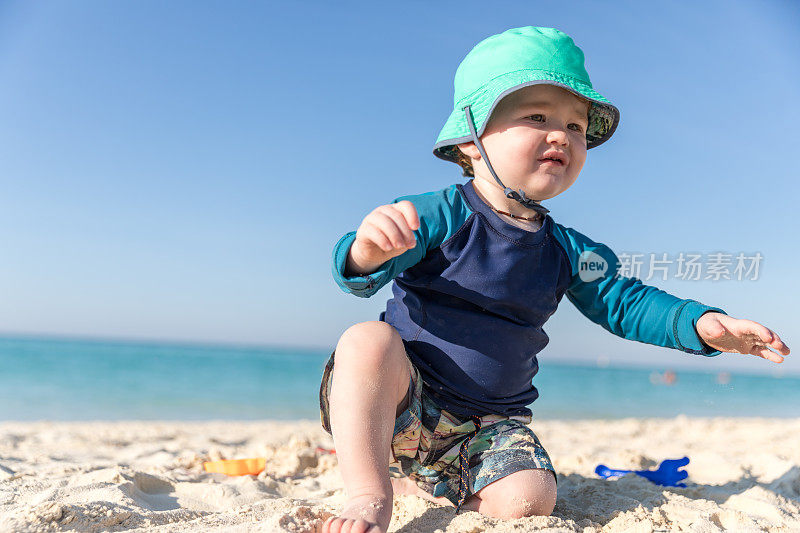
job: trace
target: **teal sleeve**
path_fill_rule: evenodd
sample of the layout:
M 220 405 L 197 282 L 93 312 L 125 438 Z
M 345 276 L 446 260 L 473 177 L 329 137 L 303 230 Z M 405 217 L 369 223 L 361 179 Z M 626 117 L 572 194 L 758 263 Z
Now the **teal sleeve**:
M 420 222 L 420 228 L 414 231 L 417 245 L 411 249 L 379 266 L 375 272 L 359 276 L 344 276 L 347 256 L 356 236 L 355 230 L 346 234 L 335 244 L 333 251 L 332 272 L 335 281 L 344 292 L 365 298 L 371 296 L 403 271 L 421 261 L 428 252 L 436 248 L 456 232 L 470 215 L 471 211 L 454 184 L 443 190 L 415 195 L 399 197 L 393 203 L 408 199 L 415 206 Z
M 696 331 L 697 320 L 705 313 L 711 311 L 726 314 L 722 309 L 707 306 L 693 300 L 678 298 L 655 287 L 643 284 L 640 279 L 619 276 L 619 259 L 607 245 L 595 242 L 573 229 L 554 224 L 554 235 L 566 252 L 570 262 L 572 278 L 566 293 L 567 297 L 586 317 L 618 336 L 650 344 L 678 349 L 688 353 L 709 356 L 714 356 L 722 353 L 703 343 Z

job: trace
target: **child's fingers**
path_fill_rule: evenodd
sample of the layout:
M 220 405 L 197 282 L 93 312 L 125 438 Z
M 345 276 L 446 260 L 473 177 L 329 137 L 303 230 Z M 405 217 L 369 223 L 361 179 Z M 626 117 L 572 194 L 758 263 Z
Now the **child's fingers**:
M 391 251 L 395 249 L 403 249 L 408 247 L 402 232 L 393 218 L 383 212 L 377 211 L 370 217 L 368 223 L 380 231 L 386 238 L 391 246 L 388 250 L 382 247 L 384 251 Z
M 416 209 L 413 203 L 407 200 L 403 200 L 392 205 L 402 213 L 410 230 L 415 230 L 419 229 L 420 225 L 418 214 Z
M 392 239 L 394 235 L 399 235 L 399 240 L 395 241 L 395 247 L 412 247 L 416 244 L 416 240 L 412 231 L 408 226 L 406 219 L 400 211 L 391 206 L 383 206 L 374 213 L 376 218 L 375 222 L 381 226 Z
M 773 340 L 773 336 L 772 331 L 760 324 L 756 322 L 751 321 L 751 331 L 756 334 L 766 344 L 770 344 Z
M 785 359 L 780 355 L 773 352 L 766 347 L 762 346 L 755 346 L 751 352 L 752 355 L 755 355 L 776 363 L 781 363 Z
M 773 348 L 782 355 L 789 355 L 790 351 L 789 347 L 781 340 L 777 333 L 771 332 L 773 336 L 773 341 L 767 344 Z
M 784 355 L 789 355 L 789 348 L 780 338 L 776 333 L 759 323 L 752 321 L 748 321 L 750 324 L 750 331 L 758 336 L 762 342 L 768 346 L 773 348 L 781 354 Z
M 360 229 L 361 236 L 365 241 L 373 243 L 385 252 L 389 252 L 394 249 L 394 246 L 387 235 L 377 226 L 365 220 Z

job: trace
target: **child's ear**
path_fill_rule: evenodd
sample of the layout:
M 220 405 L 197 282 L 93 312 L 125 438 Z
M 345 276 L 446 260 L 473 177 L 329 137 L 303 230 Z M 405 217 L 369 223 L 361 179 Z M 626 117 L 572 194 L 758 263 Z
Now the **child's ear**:
M 480 153 L 476 146 L 475 146 L 474 142 L 469 142 L 465 143 L 459 144 L 458 143 L 457 148 L 468 157 L 476 160 L 481 159 Z

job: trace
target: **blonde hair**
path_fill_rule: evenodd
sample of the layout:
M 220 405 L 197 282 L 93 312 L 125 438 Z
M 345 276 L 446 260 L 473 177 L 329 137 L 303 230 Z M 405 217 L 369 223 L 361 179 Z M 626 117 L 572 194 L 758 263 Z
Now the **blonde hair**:
M 463 172 L 462 176 L 469 177 L 474 177 L 474 171 L 471 159 L 466 155 L 456 146 L 451 146 L 450 150 L 454 158 L 456 163 L 462 168 Z

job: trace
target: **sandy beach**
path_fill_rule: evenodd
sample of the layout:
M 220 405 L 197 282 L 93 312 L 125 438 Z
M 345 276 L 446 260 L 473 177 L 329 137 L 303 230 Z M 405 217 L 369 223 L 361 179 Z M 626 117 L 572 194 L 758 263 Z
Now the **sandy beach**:
M 10 422 L 0 423 L 0 531 L 311 531 L 344 503 L 344 494 L 335 456 L 317 448 L 332 448 L 332 440 L 315 421 L 281 422 Z M 451 532 L 560 531 L 601 532 L 698 531 L 800 531 L 800 419 L 698 418 L 679 417 L 672 419 L 628 419 L 612 421 L 543 421 L 532 424 L 560 474 L 557 505 L 552 516 L 503 521 L 468 512 L 455 515 L 453 507 L 440 507 L 413 496 L 396 496 L 390 532 Z M 635 475 L 607 481 L 593 475 L 596 464 L 628 469 L 650 468 L 665 458 L 675 458 L 690 456 L 688 488 L 661 488 Z M 231 477 L 203 472 L 202 462 L 210 459 L 266 457 L 267 469 L 258 476 Z

